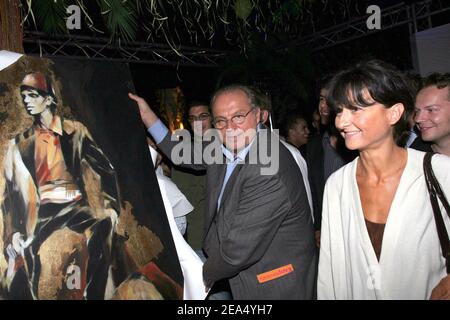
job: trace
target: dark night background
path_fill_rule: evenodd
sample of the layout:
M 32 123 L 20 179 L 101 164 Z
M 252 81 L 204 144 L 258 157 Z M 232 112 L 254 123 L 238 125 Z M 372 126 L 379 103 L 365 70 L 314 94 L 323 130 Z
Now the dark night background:
M 152 102 L 154 98 L 153 91 L 159 88 L 173 88 L 178 86 L 182 88 L 186 101 L 195 100 L 209 101 L 211 95 L 217 87 L 224 84 L 235 83 L 255 84 L 271 95 L 275 118 L 283 118 L 289 112 L 294 109 L 310 115 L 318 104 L 318 83 L 321 78 L 334 73 L 361 60 L 380 59 L 390 63 L 402 70 L 409 72 L 413 72 L 410 37 L 408 23 L 384 31 L 314 52 L 310 52 L 307 48 L 295 46 L 295 42 L 288 50 L 290 55 L 300 57 L 295 63 L 283 52 L 274 49 L 279 43 L 279 39 L 274 35 L 267 37 L 257 32 L 251 33 L 252 45 L 245 53 L 236 52 L 217 67 L 180 67 L 143 64 L 130 64 L 130 68 L 137 92 Z M 401 3 L 411 4 L 418 1 L 378 0 L 350 1 L 351 5 L 344 15 L 339 15 L 334 11 L 320 12 L 320 5 L 315 13 L 315 29 L 320 30 L 365 15 L 365 8 L 372 4 L 379 5 L 381 9 Z M 433 26 L 438 26 L 450 22 L 450 15 L 448 11 L 431 17 Z M 301 86 L 300 93 L 293 94 L 294 90 L 289 87 L 293 81 L 299 81 Z M 303 27 L 306 33 L 311 25 L 304 22 Z M 337 2 L 327 1 L 329 7 Z
M 402 70 L 413 71 L 409 26 L 412 22 L 384 30 L 375 33 L 312 52 L 311 48 L 299 46 L 304 37 L 328 28 L 349 22 L 360 17 L 369 17 L 365 10 L 371 5 L 377 5 L 382 9 L 422 2 L 418 0 L 318 0 L 302 2 L 303 10 L 295 7 L 296 0 L 267 0 L 267 4 L 277 4 L 275 8 L 268 9 L 268 5 L 260 5 L 258 11 L 253 9 L 246 19 L 247 26 L 244 34 L 238 25 L 243 22 L 238 18 L 232 1 L 230 6 L 222 9 L 227 12 L 230 23 L 226 32 L 222 23 L 214 23 L 214 36 L 209 38 L 201 33 L 196 25 L 191 26 L 199 34 L 194 43 L 178 8 L 167 1 L 157 1 L 170 23 L 169 36 L 175 36 L 174 45 L 227 51 L 227 57 L 217 65 L 208 67 L 177 65 L 176 61 L 169 61 L 170 65 L 160 61 L 156 63 L 130 63 L 130 70 L 136 91 L 151 103 L 156 103 L 155 90 L 160 89 L 181 87 L 186 102 L 193 100 L 209 101 L 211 95 L 216 88 L 231 83 L 255 84 L 271 97 L 275 119 L 284 117 L 292 110 L 301 111 L 309 116 L 318 104 L 318 82 L 323 77 L 334 73 L 340 69 L 364 59 L 381 59 L 393 64 Z M 109 33 L 106 22 L 96 1 L 87 1 L 86 8 L 96 27 L 106 33 L 99 34 L 92 30 L 83 18 L 81 30 L 72 30 L 69 34 L 93 37 L 108 37 Z M 154 33 L 150 41 L 145 28 L 151 17 L 145 12 L 139 15 L 137 19 L 138 27 L 133 41 L 167 45 L 163 36 Z M 450 10 L 431 16 L 432 27 L 450 23 Z M 36 26 L 28 19 L 24 29 L 42 31 L 45 27 L 45 21 L 38 20 Z M 258 14 L 266 18 L 265 28 L 260 28 L 256 18 Z M 277 17 L 280 12 L 284 14 L 282 21 L 286 28 L 276 27 Z M 445 6 L 446 0 L 434 0 L 430 3 L 439 2 Z M 29 44 L 24 43 L 25 53 L 30 49 Z M 67 4 L 76 4 L 76 0 L 66 0 Z M 205 20 L 204 15 L 199 18 L 199 23 Z M 38 7 L 36 2 L 33 6 Z

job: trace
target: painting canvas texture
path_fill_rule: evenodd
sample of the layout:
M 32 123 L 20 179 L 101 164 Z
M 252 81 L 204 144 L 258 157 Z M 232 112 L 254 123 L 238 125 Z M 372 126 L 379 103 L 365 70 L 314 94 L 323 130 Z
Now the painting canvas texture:
M 145 133 L 136 106 L 126 95 L 134 89 L 128 65 L 123 63 L 57 58 L 47 59 L 22 55 L 15 63 L 0 71 L 0 299 L 183 299 L 183 278 L 145 138 Z

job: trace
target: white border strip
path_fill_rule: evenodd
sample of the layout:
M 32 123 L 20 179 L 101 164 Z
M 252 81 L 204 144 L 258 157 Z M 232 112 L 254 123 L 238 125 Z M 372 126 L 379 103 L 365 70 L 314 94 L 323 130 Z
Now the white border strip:
M 14 52 L 3 50 L 1 50 L 0 53 L 0 71 L 1 71 L 6 68 L 15 63 L 19 58 L 23 56 L 23 54 L 21 54 Z

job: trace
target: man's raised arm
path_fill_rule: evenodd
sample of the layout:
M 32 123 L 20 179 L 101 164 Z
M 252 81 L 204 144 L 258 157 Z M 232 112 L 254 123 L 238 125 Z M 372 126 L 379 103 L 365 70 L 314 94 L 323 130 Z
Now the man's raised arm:
M 184 140 L 183 142 L 177 141 L 172 141 L 171 136 L 167 128 L 157 116 L 145 100 L 135 94 L 129 93 L 129 98 L 135 101 L 138 105 L 141 118 L 149 133 L 154 139 L 157 145 L 162 151 L 174 164 L 196 170 L 205 170 L 206 168 L 203 162 L 194 164 L 193 159 L 203 159 L 202 154 L 202 148 L 194 148 L 191 140 Z M 190 160 L 180 162 L 175 160 L 173 154 L 174 148 L 180 143 L 189 145 L 187 153 L 190 155 L 185 158 Z M 195 152 L 200 152 L 198 155 L 194 155 Z

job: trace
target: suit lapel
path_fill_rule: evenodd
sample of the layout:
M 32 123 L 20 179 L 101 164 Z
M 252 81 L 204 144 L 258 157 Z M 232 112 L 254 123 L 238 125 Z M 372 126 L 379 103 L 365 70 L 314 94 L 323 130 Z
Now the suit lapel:
M 259 150 L 259 147 L 260 139 L 262 132 L 261 130 L 256 136 L 252 146 L 250 148 L 248 152 L 245 156 L 245 160 L 242 161 L 237 164 L 229 178 L 221 199 L 221 205 L 227 197 L 230 192 L 235 184 L 235 182 L 242 168 L 245 163 L 250 163 L 250 159 L 249 158 L 251 154 L 256 154 L 258 157 L 258 153 L 254 151 Z M 263 124 L 261 129 L 267 129 Z M 270 147 L 270 143 L 268 143 L 269 148 Z M 267 140 L 265 141 L 269 141 L 271 140 Z
M 226 173 L 227 165 L 223 164 L 224 165 L 218 165 L 216 170 L 208 169 L 208 173 L 211 175 L 210 183 L 212 185 L 208 188 L 213 191 L 211 191 L 208 204 L 208 208 L 207 217 L 205 223 L 205 231 L 204 235 L 203 240 L 205 239 L 217 214 L 217 206 L 218 198 L 224 182 L 224 178 Z M 225 189 L 222 195 L 221 202 L 221 208 L 223 203 L 230 193 L 241 170 L 244 164 L 238 163 L 234 169 L 226 184 Z M 257 134 L 255 143 L 250 149 L 246 156 L 245 163 L 248 163 L 249 155 L 254 148 L 258 148 L 259 138 L 259 134 Z M 262 129 L 266 128 L 264 125 Z
M 228 180 L 224 191 L 222 195 L 220 206 L 221 208 L 222 206 L 222 204 L 229 194 L 235 184 L 235 182 L 243 165 L 241 164 L 237 164 Z
M 217 165 L 215 168 L 208 168 L 208 174 L 212 176 L 208 179 L 210 184 L 209 188 L 210 192 L 208 198 L 208 209 L 206 218 L 205 223 L 205 228 L 204 239 L 210 228 L 217 211 L 217 203 L 220 192 L 226 172 L 226 164 Z
M 245 160 L 241 160 L 235 167 L 231 175 L 228 180 L 221 198 L 221 202 L 219 208 L 223 207 L 222 206 L 222 204 L 228 197 L 228 196 L 232 189 L 235 184 L 235 182 L 244 164 L 250 162 L 249 159 L 250 155 L 254 149 L 258 150 L 258 146 L 261 133 L 258 133 L 255 138 L 255 140 L 250 148 L 250 149 L 245 156 Z M 225 175 L 226 169 L 226 164 L 225 167 L 224 173 L 220 181 L 222 182 L 219 191 L 219 193 L 222 187 L 223 181 Z M 216 199 L 217 199 L 219 195 L 218 193 Z M 265 127 L 264 125 L 263 130 Z

